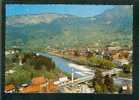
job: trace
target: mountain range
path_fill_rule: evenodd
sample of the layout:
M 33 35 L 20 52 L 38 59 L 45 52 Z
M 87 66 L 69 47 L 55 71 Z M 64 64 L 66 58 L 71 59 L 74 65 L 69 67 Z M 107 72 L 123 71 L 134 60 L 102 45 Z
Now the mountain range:
M 112 42 L 119 42 L 119 44 L 124 44 L 122 45 L 128 44 L 132 44 L 132 31 L 133 25 L 132 27 L 133 21 L 133 11 L 132 6 L 117 6 L 113 8 L 106 10 L 102 13 L 98 15 L 90 17 L 81 17 L 73 15 L 68 14 L 50 13 L 30 14 L 26 15 L 8 16 L 6 18 L 6 46 L 7 48 L 14 45 L 21 45 L 21 44 L 26 48 L 38 49 L 39 48 L 46 48 L 47 46 L 63 48 L 66 47 L 80 47 L 88 45 L 93 45 L 101 41 L 102 44 L 106 44 Z

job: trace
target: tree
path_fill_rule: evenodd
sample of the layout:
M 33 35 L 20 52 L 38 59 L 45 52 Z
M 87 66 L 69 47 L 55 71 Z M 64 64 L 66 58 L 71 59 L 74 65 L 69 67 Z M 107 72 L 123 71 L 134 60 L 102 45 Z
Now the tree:
M 74 51 L 74 56 L 79 56 L 79 51 L 77 50 Z
M 17 63 L 19 61 L 18 56 L 19 58 L 19 54 L 16 54 L 12 56 L 12 61 L 13 63 Z
M 130 68 L 131 70 L 131 66 L 128 64 L 124 64 L 123 67 L 123 72 L 126 73 L 130 73 L 131 72 Z
M 95 83 L 103 84 L 103 79 L 102 72 L 100 70 L 96 70 L 95 72 L 95 76 L 93 80 L 93 85 L 95 85 Z
M 100 65 L 100 60 L 93 56 L 89 58 L 89 64 L 93 66 L 97 66 Z
M 92 83 L 95 89 L 96 93 L 102 93 L 103 91 L 103 79 L 102 72 L 100 70 L 96 70 L 94 80 L 93 78 Z
M 102 73 L 100 70 L 96 70 L 94 79 L 93 79 L 92 83 L 95 89 L 96 93 L 101 93 L 106 92 L 104 93 L 109 92 L 113 92 L 115 90 L 114 85 L 113 78 L 108 75 L 104 76 L 103 78 Z
M 108 69 L 113 69 L 111 68 L 115 67 L 115 63 L 114 65 L 111 61 L 104 59 L 103 59 L 101 64 L 103 68 Z
M 93 88 L 95 88 L 95 92 L 98 93 L 103 93 L 103 89 L 101 85 L 97 83 L 96 83 L 95 87 Z
M 106 87 L 106 88 L 109 92 L 113 92 L 114 90 L 114 83 L 112 77 L 111 77 L 108 75 L 107 74 L 104 78 L 104 83 Z

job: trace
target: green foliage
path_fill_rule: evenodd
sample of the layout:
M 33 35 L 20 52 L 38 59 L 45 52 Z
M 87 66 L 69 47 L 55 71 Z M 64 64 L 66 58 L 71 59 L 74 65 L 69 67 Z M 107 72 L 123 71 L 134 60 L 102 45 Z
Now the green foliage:
M 100 86 L 102 85 L 96 84 L 94 88 L 95 88 L 95 92 L 98 93 L 103 93 L 103 88 Z
M 94 56 L 90 58 L 89 59 L 89 65 L 91 66 L 95 66 L 105 69 L 111 69 L 115 67 L 115 63 L 114 65 L 110 60 L 104 59 L 100 59 Z
M 14 84 L 18 84 L 27 83 L 31 80 L 31 75 L 29 71 L 25 70 L 20 66 L 15 66 L 15 69 L 14 67 L 15 72 L 11 74 L 6 75 L 5 80 L 6 84 L 10 83 Z
M 11 57 L 7 57 L 6 67 L 7 71 L 9 70 L 13 70 L 14 72 L 15 73 L 7 74 L 6 72 L 5 79 L 5 83 L 8 84 L 16 84 L 16 85 L 25 83 L 29 83 L 32 79 L 34 77 L 41 76 L 45 76 L 46 78 L 55 79 L 59 77 L 57 76 L 61 73 L 64 74 L 64 72 L 62 72 L 57 68 L 55 66 L 54 62 L 49 58 L 48 58 L 41 56 L 35 56 L 34 54 L 34 56 L 30 53 L 25 53 L 24 56 L 20 57 L 23 59 L 23 57 L 25 61 L 22 66 L 17 63 L 14 63 L 13 65 L 12 56 Z
M 124 64 L 123 67 L 123 72 L 126 73 L 130 73 L 131 71 L 131 66 L 128 64 Z
M 92 81 L 93 86 L 94 86 L 96 94 L 97 93 L 102 93 L 103 91 L 103 79 L 102 72 L 100 70 L 96 70 L 95 72 L 95 76 L 93 80 Z
M 87 63 L 87 58 L 83 56 L 80 56 L 79 58 L 79 62 L 84 64 Z
M 35 67 L 34 68 L 34 69 L 39 70 L 43 68 L 44 66 L 46 70 L 49 71 L 53 70 L 55 67 L 55 63 L 52 61 L 53 60 L 47 57 L 41 56 L 42 55 L 37 56 L 33 54 L 25 54 L 24 60 L 25 58 L 27 62 L 28 61 L 29 64 Z
M 118 74 L 119 77 L 130 78 L 132 78 L 132 73 L 126 73 L 122 71 L 121 70 Z
M 93 85 L 97 84 L 95 83 L 103 84 L 103 79 L 102 72 L 100 70 L 96 70 L 95 72 L 95 76 L 93 80 Z
M 93 86 L 94 86 L 96 94 L 97 93 L 107 93 L 111 92 L 111 93 L 115 91 L 115 88 L 112 77 L 111 77 L 108 75 L 104 76 L 103 78 L 102 73 L 100 70 L 96 70 L 94 79 L 92 81 Z
M 106 87 L 107 90 L 111 92 L 115 91 L 114 90 L 114 85 L 112 77 L 111 77 L 108 75 L 107 74 L 104 78 L 104 83 Z

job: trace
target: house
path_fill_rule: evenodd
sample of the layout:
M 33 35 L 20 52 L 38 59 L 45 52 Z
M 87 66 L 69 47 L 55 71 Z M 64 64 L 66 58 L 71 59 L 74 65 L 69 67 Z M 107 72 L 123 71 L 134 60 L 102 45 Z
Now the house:
M 87 49 L 83 49 L 79 51 L 79 55 L 82 56 L 89 56 L 93 55 L 93 53 L 88 47 Z
M 120 52 L 122 58 L 128 59 L 129 57 L 130 52 L 128 50 L 124 50 Z
M 123 49 L 119 46 L 109 46 L 111 47 L 107 47 L 108 51 L 117 51 L 121 49 Z
M 30 93 L 43 92 L 43 87 L 42 87 L 39 85 L 29 85 L 29 86 L 21 88 L 20 91 L 22 93 Z
M 14 53 L 16 52 L 12 49 L 8 49 L 5 51 L 5 55 L 15 54 Z
M 67 82 L 69 80 L 67 76 L 63 76 L 63 74 L 61 74 L 60 76 L 59 74 L 59 79 L 54 81 L 54 84 L 57 85 L 58 85 L 62 83 Z
M 32 79 L 32 81 L 30 85 L 26 85 L 25 83 L 25 86 L 23 86 L 18 90 L 22 93 L 41 93 L 44 92 L 42 93 L 47 92 L 55 92 L 58 88 L 57 89 L 58 86 L 54 84 L 55 83 L 51 80 L 49 80 L 42 76 L 38 77 L 36 77 Z
M 112 59 L 119 59 L 120 57 L 120 53 L 115 53 L 117 54 L 112 55 Z
M 129 52 L 127 51 L 120 51 L 118 52 L 113 54 L 112 57 L 114 59 L 128 59 L 129 57 Z
M 48 79 L 44 78 L 46 77 L 41 76 L 40 77 L 36 77 L 32 79 L 32 85 L 40 85 L 40 87 L 46 87 L 48 83 Z
M 50 92 L 53 93 L 51 92 L 56 92 L 58 88 L 58 86 L 54 84 L 55 83 L 51 80 L 50 79 L 46 88 L 46 92 Z
M 23 87 L 19 89 L 21 93 L 29 93 L 42 92 L 46 92 L 46 88 L 48 84 L 48 79 L 44 78 L 46 77 L 40 76 L 38 77 L 36 77 L 32 79 L 31 84 L 31 85 Z
M 6 85 L 5 88 L 5 93 L 11 93 L 15 92 L 15 86 L 12 84 L 8 84 L 10 85 Z
M 61 50 L 61 53 L 67 55 L 75 55 L 76 51 L 76 49 L 72 48 L 67 49 L 66 47 L 64 50 Z
M 127 94 L 132 93 L 132 89 L 133 91 L 132 86 L 133 85 L 126 84 L 128 85 L 123 85 L 122 88 L 122 93 Z
M 55 81 L 54 84 L 56 85 L 60 84 L 60 81 Z
M 62 83 L 68 81 L 68 77 L 64 76 L 66 77 L 63 77 L 59 78 L 59 82 Z
M 36 77 L 32 79 L 32 84 L 34 85 L 38 85 L 47 83 L 48 79 L 44 78 L 46 77 L 41 76 L 40 77 Z

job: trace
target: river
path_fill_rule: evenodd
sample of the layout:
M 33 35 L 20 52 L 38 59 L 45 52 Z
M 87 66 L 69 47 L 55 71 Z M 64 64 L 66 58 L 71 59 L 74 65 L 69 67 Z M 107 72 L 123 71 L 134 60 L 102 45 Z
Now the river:
M 61 70 L 70 74 L 72 73 L 72 68 L 75 76 L 76 77 L 81 77 L 89 75 L 93 75 L 94 77 L 95 73 L 94 75 L 94 70 L 89 69 L 88 67 L 84 65 L 80 65 L 76 64 L 71 61 L 65 59 L 51 54 L 49 54 L 46 52 L 40 52 L 39 55 L 45 56 L 51 58 L 53 62 L 54 60 L 56 67 L 57 67 Z M 124 82 L 126 82 L 130 84 L 132 84 L 132 79 L 128 79 L 119 77 L 115 78 L 113 78 L 115 84 L 119 85 L 123 85 Z
M 40 55 L 48 57 L 52 59 L 53 62 L 54 60 L 56 67 L 57 67 L 63 71 L 68 73 L 71 74 L 72 73 L 72 69 L 73 69 L 74 75 L 77 77 L 82 77 L 88 75 L 94 75 L 94 71 L 90 70 L 92 69 L 87 68 L 87 66 L 79 65 L 65 59 L 57 56 L 46 53 L 39 53 Z

